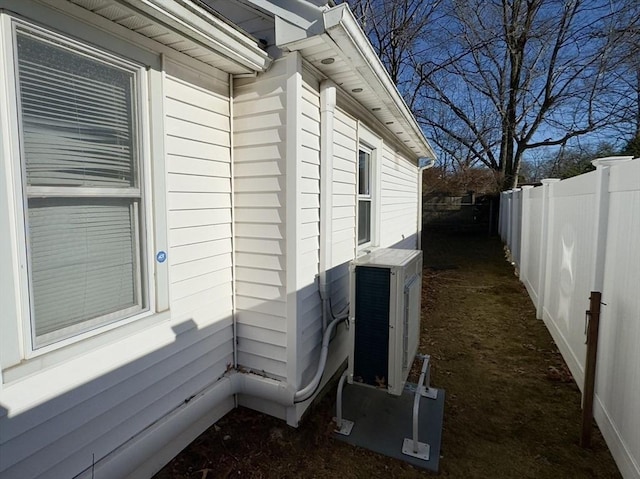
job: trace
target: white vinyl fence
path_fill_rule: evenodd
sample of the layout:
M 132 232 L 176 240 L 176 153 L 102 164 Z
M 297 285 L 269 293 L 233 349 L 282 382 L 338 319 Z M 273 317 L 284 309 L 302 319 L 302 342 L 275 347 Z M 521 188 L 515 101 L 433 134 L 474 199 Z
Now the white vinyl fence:
M 550 179 L 542 181 L 543 186 L 519 188 L 502 193 L 500 205 L 500 235 L 510 250 L 512 260 L 536 307 L 538 319 L 543 319 L 579 386 L 583 389 L 586 348 L 585 317 L 591 291 L 600 291 L 602 295 L 594 407 L 595 419 L 623 476 L 627 478 L 640 478 L 640 160 L 629 157 L 612 157 L 594 160 L 595 171 L 562 181 Z

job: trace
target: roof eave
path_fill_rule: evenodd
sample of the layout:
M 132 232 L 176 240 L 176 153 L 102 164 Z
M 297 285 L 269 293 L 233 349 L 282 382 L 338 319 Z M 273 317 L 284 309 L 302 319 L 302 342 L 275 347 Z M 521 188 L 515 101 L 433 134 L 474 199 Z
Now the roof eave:
M 341 57 L 363 82 L 363 86 L 373 92 L 379 100 L 379 105 L 371 115 L 382 117 L 384 113 L 391 114 L 394 120 L 392 128 L 387 128 L 397 137 L 399 128 L 404 134 L 399 141 L 408 144 L 406 149 L 417 158 L 425 157 L 435 159 L 435 153 L 410 110 L 403 99 L 378 56 L 350 10 L 346 4 L 342 4 L 323 11 L 324 34 L 301 37 L 291 37 L 281 36 L 282 41 L 277 46 L 287 50 L 302 50 L 312 42 L 317 42 L 318 38 L 322 39 L 335 55 Z M 321 62 L 317 61 L 311 63 L 331 79 L 331 74 L 328 68 L 324 68 Z M 350 93 L 353 98 L 361 102 L 358 97 Z
M 214 15 L 208 10 L 188 0 L 117 0 L 121 3 L 141 12 L 175 31 L 204 45 L 242 67 L 247 71 L 258 72 L 267 71 L 272 61 L 269 55 L 264 51 L 256 40 L 244 32 Z

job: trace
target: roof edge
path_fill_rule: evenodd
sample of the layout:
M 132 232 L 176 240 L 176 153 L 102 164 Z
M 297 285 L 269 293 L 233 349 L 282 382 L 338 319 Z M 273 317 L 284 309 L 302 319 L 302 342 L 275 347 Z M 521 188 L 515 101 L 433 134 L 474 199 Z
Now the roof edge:
M 327 33 L 341 50 L 351 50 L 347 53 L 355 53 L 363 62 L 356 67 L 368 69 L 379 80 L 379 85 L 390 98 L 400 114 L 407 121 L 407 125 L 421 142 L 426 154 L 422 155 L 435 160 L 436 154 L 424 134 L 413 114 L 400 94 L 398 90 L 365 34 L 360 27 L 347 4 L 344 3 L 323 12 L 325 29 Z M 338 30 L 350 39 L 349 44 L 338 43 L 332 34 Z
M 264 51 L 256 40 L 244 32 L 240 28 L 230 24 L 214 15 L 208 10 L 189 0 L 117 0 L 120 2 L 143 12 L 150 17 L 179 32 L 197 40 L 230 60 L 248 69 L 258 72 L 267 70 L 273 59 Z

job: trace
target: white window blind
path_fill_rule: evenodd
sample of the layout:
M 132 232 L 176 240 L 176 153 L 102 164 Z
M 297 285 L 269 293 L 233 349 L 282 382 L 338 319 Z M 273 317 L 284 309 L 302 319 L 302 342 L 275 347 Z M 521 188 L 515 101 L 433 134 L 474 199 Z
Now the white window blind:
M 18 77 L 24 174 L 27 197 L 27 233 L 29 244 L 32 337 L 36 348 L 132 315 L 145 309 L 141 235 L 143 218 L 136 126 L 136 69 L 97 58 L 57 38 L 39 37 L 37 33 L 20 28 L 16 31 Z

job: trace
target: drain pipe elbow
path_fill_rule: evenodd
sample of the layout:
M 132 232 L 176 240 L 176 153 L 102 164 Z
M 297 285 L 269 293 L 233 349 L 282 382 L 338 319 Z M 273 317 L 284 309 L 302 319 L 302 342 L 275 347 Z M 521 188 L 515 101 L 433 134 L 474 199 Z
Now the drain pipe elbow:
M 310 398 L 314 393 L 318 387 L 324 373 L 328 354 L 329 345 L 332 333 L 339 323 L 347 319 L 346 315 L 334 319 L 328 326 L 324 333 L 320 358 L 315 375 L 309 384 L 302 389 L 296 392 L 294 396 L 294 402 L 297 403 L 302 402 Z
M 294 405 L 294 400 L 295 390 L 289 383 L 262 376 L 257 374 L 232 371 L 229 375 L 234 393 L 257 397 L 277 403 L 286 406 L 290 406 Z
M 230 381 L 232 394 L 242 394 L 268 400 L 284 406 L 291 406 L 309 399 L 316 391 L 320 383 L 325 370 L 331 337 L 338 324 L 348 318 L 348 313 L 344 313 L 335 319 L 328 325 L 323 337 L 320 357 L 315 375 L 308 385 L 297 392 L 290 383 L 249 372 L 231 371 L 226 375 Z

